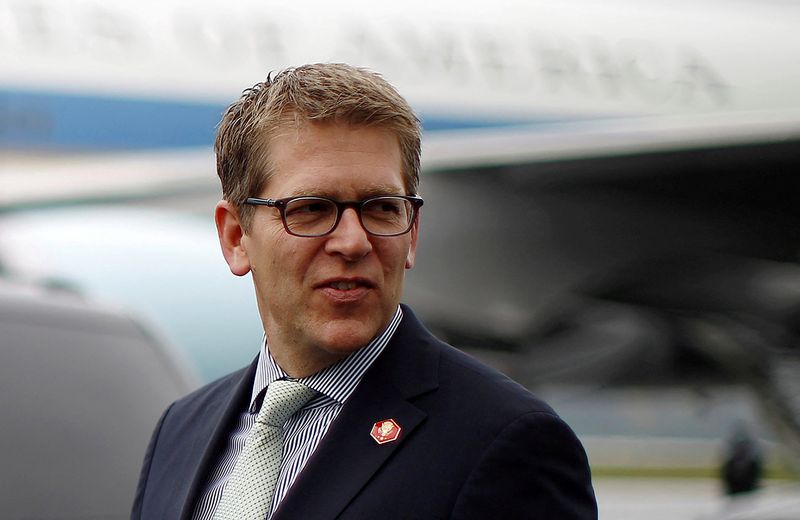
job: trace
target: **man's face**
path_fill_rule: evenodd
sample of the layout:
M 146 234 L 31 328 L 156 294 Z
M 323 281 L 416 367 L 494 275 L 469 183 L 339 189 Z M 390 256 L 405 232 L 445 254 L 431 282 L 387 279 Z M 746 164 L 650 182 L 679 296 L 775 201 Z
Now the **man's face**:
M 377 237 L 366 234 L 353 208 L 344 212 L 336 229 L 328 236 L 311 238 L 290 236 L 283 227 L 279 212 L 276 208 L 256 207 L 249 233 L 243 233 L 235 251 L 226 251 L 224 232 L 219 229 L 225 255 L 234 274 L 252 273 L 260 312 L 272 354 L 283 369 L 295 377 L 314 373 L 366 344 L 387 325 L 400 300 L 405 269 L 413 266 L 418 231 L 416 222 L 410 233 L 394 237 Z M 395 136 L 385 129 L 325 123 L 306 123 L 298 128 L 290 128 L 273 138 L 269 146 L 274 173 L 259 196 L 277 199 L 301 195 L 317 195 L 339 200 L 361 200 L 372 196 L 405 194 L 400 147 Z M 233 214 L 223 201 L 217 211 L 217 227 Z

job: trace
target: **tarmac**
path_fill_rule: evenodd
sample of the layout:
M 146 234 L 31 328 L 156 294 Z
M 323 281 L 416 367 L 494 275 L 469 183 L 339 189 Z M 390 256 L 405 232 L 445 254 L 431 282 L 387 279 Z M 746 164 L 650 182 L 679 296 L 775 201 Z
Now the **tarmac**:
M 625 478 L 609 477 L 594 480 L 594 484 L 598 502 L 600 520 L 800 520 L 800 486 L 797 482 L 767 481 L 759 490 L 733 498 L 723 495 L 719 480 L 696 478 L 683 479 L 663 478 Z

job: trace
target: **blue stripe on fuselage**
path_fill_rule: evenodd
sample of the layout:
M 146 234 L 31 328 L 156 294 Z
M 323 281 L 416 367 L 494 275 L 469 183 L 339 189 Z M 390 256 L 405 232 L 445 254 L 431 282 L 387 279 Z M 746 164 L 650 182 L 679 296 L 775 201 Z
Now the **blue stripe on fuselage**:
M 154 149 L 207 146 L 212 145 L 217 125 L 226 105 L 208 102 L 167 101 L 135 98 L 99 96 L 0 89 L 0 149 L 45 149 L 87 151 Z M 423 111 L 423 125 L 426 132 L 449 130 L 502 127 L 552 122 L 552 120 L 517 120 L 439 116 Z
M 167 101 L 0 90 L 0 148 L 49 148 L 75 150 L 107 150 L 187 147 L 207 145 L 211 143 L 224 106 L 216 104 Z

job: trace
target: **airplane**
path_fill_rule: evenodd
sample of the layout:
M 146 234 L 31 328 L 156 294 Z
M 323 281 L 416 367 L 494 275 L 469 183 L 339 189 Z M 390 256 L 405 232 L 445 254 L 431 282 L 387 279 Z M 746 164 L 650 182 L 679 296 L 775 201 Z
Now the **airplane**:
M 245 0 L 231 4 L 155 0 L 109 3 L 98 0 L 0 1 L 0 213 L 12 216 L 30 208 L 119 199 L 187 201 L 199 193 L 217 195 L 210 145 L 221 113 L 243 88 L 264 79 L 268 71 L 308 62 L 341 61 L 378 70 L 410 100 L 424 123 L 422 196 L 426 199 L 418 266 L 409 275 L 405 298 L 438 335 L 465 349 L 490 349 L 497 365 L 534 388 L 558 381 L 606 387 L 619 381 L 653 383 L 678 377 L 746 381 L 758 395 L 771 422 L 800 463 L 800 348 L 800 211 L 796 202 L 800 182 L 800 71 L 794 62 L 800 48 L 800 6 L 786 2 L 591 1 L 499 0 L 492 3 L 413 0 L 387 5 L 355 0 L 334 3 Z

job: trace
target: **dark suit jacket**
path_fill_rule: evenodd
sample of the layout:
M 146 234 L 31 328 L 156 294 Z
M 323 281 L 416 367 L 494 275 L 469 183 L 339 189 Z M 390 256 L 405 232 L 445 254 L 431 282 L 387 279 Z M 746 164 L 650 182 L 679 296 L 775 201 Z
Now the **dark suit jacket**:
M 550 408 L 514 382 L 436 339 L 422 326 L 410 310 L 404 306 L 404 318 L 388 346 L 365 375 L 275 513 L 274 520 L 371 519 L 375 518 L 410 519 L 597 519 L 597 512 L 586 455 L 572 431 Z M 176 401 L 161 417 L 146 454 L 131 519 L 189 519 L 238 415 L 248 405 L 256 363 Z M 392 418 L 403 428 L 397 441 L 379 445 L 369 435 L 375 421 Z

